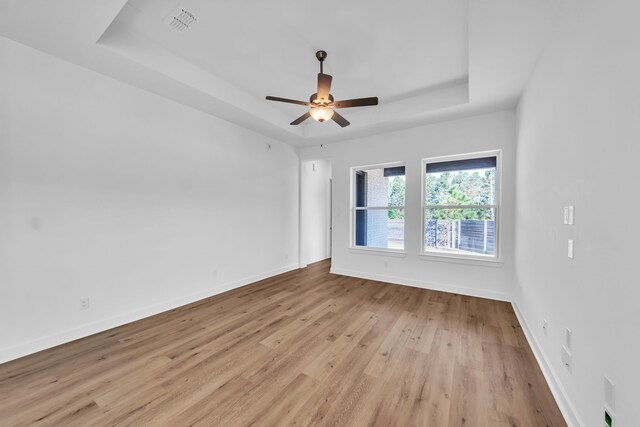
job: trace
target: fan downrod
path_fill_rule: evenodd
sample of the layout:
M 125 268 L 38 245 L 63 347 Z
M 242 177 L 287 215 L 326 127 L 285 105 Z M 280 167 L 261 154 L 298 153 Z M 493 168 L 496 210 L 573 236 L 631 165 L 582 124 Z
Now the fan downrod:
M 323 73 L 323 61 L 326 59 L 327 55 L 326 51 L 320 50 L 316 52 L 316 57 L 320 62 L 320 73 Z

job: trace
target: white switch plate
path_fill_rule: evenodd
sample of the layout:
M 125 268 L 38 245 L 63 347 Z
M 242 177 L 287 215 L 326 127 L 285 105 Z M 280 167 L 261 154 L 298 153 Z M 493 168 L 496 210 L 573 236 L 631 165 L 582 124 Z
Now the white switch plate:
M 80 299 L 79 309 L 82 310 L 86 310 L 90 308 L 90 302 L 89 297 L 84 298 Z
M 572 331 L 568 328 L 566 328 L 565 333 L 565 347 L 569 350 L 571 351 L 572 349 Z
M 563 222 L 566 226 L 568 224 L 569 220 L 569 207 L 567 206 L 564 207 L 564 213 Z
M 562 361 L 566 369 L 571 373 L 572 369 L 571 367 L 572 363 L 572 356 L 568 349 L 563 346 L 562 347 Z
M 605 376 L 604 379 L 604 383 L 605 403 L 610 411 L 615 410 L 615 385 L 610 379 Z M 610 415 L 614 415 L 611 412 Z
M 542 327 L 545 334 L 546 336 L 548 329 L 548 323 L 547 319 L 543 319 Z
M 568 258 L 573 259 L 574 257 L 574 241 L 571 239 L 569 239 L 568 242 L 568 250 L 567 255 L 568 253 Z

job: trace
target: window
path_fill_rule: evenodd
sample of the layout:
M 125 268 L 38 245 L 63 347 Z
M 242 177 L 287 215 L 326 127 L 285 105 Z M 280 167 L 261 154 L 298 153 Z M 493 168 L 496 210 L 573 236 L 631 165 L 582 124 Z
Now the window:
M 490 259 L 498 256 L 499 178 L 500 151 L 423 160 L 423 253 L 430 255 L 441 255 L 457 257 Z
M 403 165 L 394 164 L 387 166 L 377 166 L 353 169 L 353 223 L 352 246 L 402 251 L 404 250 L 404 219 L 405 197 L 405 169 Z

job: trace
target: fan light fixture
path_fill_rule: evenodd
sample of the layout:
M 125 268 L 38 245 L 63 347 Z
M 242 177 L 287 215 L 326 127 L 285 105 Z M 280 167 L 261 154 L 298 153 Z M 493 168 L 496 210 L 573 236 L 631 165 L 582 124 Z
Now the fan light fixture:
M 348 126 L 350 122 L 340 115 L 335 109 L 378 105 L 378 97 L 361 98 L 339 101 L 335 101 L 330 92 L 332 76 L 323 73 L 323 63 L 327 56 L 326 51 L 317 51 L 316 57 L 320 63 L 320 73 L 318 73 L 318 87 L 317 92 L 311 95 L 309 102 L 271 96 L 266 97 L 267 100 L 307 106 L 310 110 L 292 122 L 291 125 L 298 125 L 310 117 L 321 123 L 328 120 L 332 120 L 342 127 Z
M 312 107 L 310 110 L 310 114 L 312 118 L 321 123 L 332 118 L 334 114 L 334 109 L 327 107 Z

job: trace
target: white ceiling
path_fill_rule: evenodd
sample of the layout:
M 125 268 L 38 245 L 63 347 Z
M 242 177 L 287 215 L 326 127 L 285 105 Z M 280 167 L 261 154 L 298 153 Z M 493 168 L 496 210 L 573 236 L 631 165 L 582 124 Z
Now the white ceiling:
M 316 78 L 319 68 L 315 50 L 323 49 L 329 53 L 324 72 L 334 75 L 334 95 L 340 98 L 377 95 L 382 99 L 398 98 L 453 80 L 466 79 L 468 74 L 467 27 L 467 0 L 402 1 L 398 2 L 359 0 L 324 0 L 321 6 L 328 11 L 326 18 L 318 15 L 317 3 L 297 0 L 266 1 L 262 0 L 232 1 L 186 0 L 179 4 L 199 18 L 197 24 L 184 33 L 173 30 L 164 21 L 177 6 L 176 0 L 130 0 L 119 16 L 131 30 L 149 39 L 171 52 L 259 98 L 269 94 L 282 94 L 303 99 L 315 92 Z
M 559 8 L 558 0 L 418 0 L 379 1 L 365 0 L 324 0 L 320 9 L 317 3 L 299 0 L 235 0 L 111 0 L 59 0 L 52 2 L 33 0 L 0 1 L 0 34 L 118 79 L 194 107 L 259 132 L 299 146 L 338 141 L 510 106 L 516 103 L 552 28 Z M 381 105 L 340 111 L 353 124 L 344 129 L 332 122 L 320 123 L 310 120 L 297 127 L 287 124 L 305 111 L 304 107 L 265 101 L 265 94 L 304 100 L 315 91 L 318 64 L 314 54 L 319 48 L 328 51 L 324 72 L 334 75 L 332 93 L 336 99 L 379 96 Z M 187 9 L 199 19 L 189 31 L 176 32 L 164 21 L 178 6 Z

